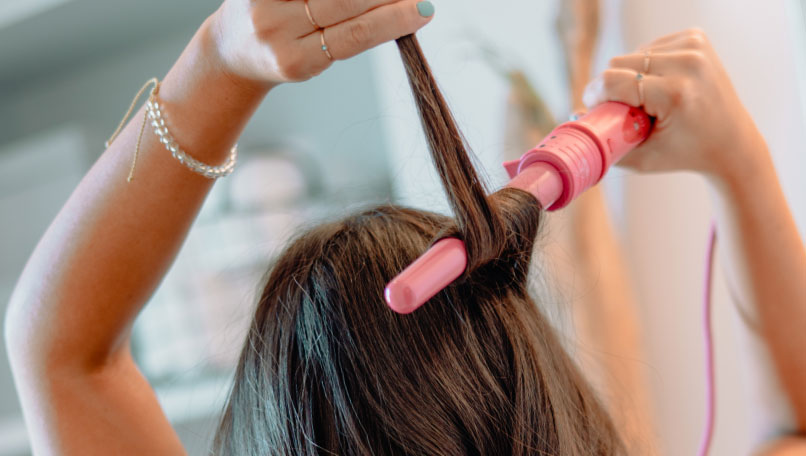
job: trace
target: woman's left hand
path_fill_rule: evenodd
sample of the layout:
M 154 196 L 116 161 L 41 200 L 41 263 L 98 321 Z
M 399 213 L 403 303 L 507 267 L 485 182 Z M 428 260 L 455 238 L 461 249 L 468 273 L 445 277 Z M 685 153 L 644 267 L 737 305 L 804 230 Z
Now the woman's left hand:
M 333 61 L 347 59 L 378 45 L 414 33 L 430 21 L 435 10 L 429 1 L 409 0 L 307 0 L 226 0 L 212 18 L 213 41 L 224 72 L 235 78 L 242 78 L 271 86 L 285 82 L 301 82 L 319 74 L 329 67 Z M 327 49 L 323 48 L 323 36 Z
M 655 128 L 650 137 L 622 160 L 619 165 L 643 172 L 694 171 L 719 181 L 740 180 L 769 160 L 766 145 L 753 120 L 741 102 L 717 54 L 704 33 L 697 28 L 659 38 L 645 47 L 643 52 L 616 57 L 611 60 L 610 67 L 589 84 L 585 96 L 585 102 L 589 107 L 607 101 L 618 101 L 634 106 L 641 106 L 650 115 L 656 118 Z

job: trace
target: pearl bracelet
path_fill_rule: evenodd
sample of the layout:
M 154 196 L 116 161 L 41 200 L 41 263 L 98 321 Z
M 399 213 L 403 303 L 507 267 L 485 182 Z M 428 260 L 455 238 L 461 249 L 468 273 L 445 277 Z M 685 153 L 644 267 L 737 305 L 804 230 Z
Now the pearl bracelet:
M 127 112 L 115 132 L 105 144 L 107 148 L 119 135 L 133 111 L 137 101 L 149 86 L 153 85 L 145 110 L 145 117 L 141 126 L 131 167 L 127 180 L 132 181 L 136 164 L 139 154 L 141 141 L 146 122 L 150 119 L 156 135 L 168 151 L 182 164 L 194 172 L 210 179 L 216 179 L 227 176 L 232 173 L 237 161 L 237 144 L 231 149 L 228 159 L 222 166 L 210 166 L 192 157 L 182 150 L 168 130 L 161 108 L 156 98 L 160 85 L 156 78 L 152 78 L 143 86 L 135 97 Z
M 180 148 L 173 137 L 169 132 L 159 104 L 154 95 L 152 95 L 146 105 L 147 116 L 152 120 L 151 124 L 160 141 L 171 154 L 175 158 L 181 163 L 194 172 L 211 179 L 216 179 L 227 176 L 233 172 L 237 159 L 237 144 L 231 150 L 228 159 L 223 165 L 217 166 L 211 166 L 201 162 L 190 156 Z

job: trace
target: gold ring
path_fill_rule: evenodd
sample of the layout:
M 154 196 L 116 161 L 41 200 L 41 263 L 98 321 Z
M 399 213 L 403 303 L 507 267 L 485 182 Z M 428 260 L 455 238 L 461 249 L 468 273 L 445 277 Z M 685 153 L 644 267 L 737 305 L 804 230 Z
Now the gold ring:
M 321 29 L 321 28 L 314 19 L 311 12 L 309 5 L 308 0 L 304 0 L 304 4 L 307 16 L 312 25 L 317 29 Z
M 645 101 L 644 94 L 644 87 L 643 82 L 645 75 L 642 73 L 637 73 L 636 76 L 637 85 L 639 100 L 639 106 L 643 106 Z
M 647 50 L 644 51 L 644 66 L 643 73 L 645 74 L 649 74 L 650 67 L 651 61 L 651 51 L 647 49 Z
M 329 60 L 332 61 L 334 60 L 332 54 L 330 53 L 328 45 L 326 44 L 324 31 L 326 30 L 324 29 L 320 29 L 321 48 L 322 50 L 326 55 Z

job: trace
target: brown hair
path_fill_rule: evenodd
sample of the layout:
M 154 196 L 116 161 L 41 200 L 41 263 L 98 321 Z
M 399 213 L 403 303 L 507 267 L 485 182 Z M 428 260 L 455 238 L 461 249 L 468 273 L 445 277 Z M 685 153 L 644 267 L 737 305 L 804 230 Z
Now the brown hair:
M 527 272 L 542 213 L 536 200 L 525 192 L 506 188 L 488 197 L 471 163 L 464 141 L 413 35 L 397 40 L 433 156 L 456 218 L 394 206 L 382 206 L 312 229 L 290 244 L 269 273 L 235 376 L 234 383 L 214 444 L 216 453 L 239 455 L 287 454 L 292 455 L 343 454 L 515 455 L 538 454 L 588 455 L 624 453 L 610 418 L 556 338 L 555 333 L 527 292 Z M 414 313 L 403 317 L 389 310 L 382 297 L 385 284 L 423 253 L 435 240 L 448 235 L 463 238 L 468 248 L 468 268 L 463 276 Z

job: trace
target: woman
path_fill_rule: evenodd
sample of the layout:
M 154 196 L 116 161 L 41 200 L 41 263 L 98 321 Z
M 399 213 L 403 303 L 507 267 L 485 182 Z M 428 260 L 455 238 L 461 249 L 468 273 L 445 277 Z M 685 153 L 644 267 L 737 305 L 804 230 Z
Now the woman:
M 325 70 L 333 60 L 345 59 L 397 37 L 434 158 L 455 213 L 455 219 L 393 206 L 378 207 L 311 230 L 293 241 L 272 268 L 259 301 L 215 443 L 216 453 L 232 454 L 622 454 L 629 446 L 560 344 L 526 288 L 526 274 L 542 214 L 534 197 L 508 188 L 487 198 L 412 34 L 432 20 L 432 4 L 410 0 L 317 1 L 289 0 L 228 0 L 201 27 L 162 83 L 157 96 L 171 133 L 192 156 L 208 165 L 222 163 L 255 108 L 277 84 L 307 80 Z M 6 322 L 8 347 L 34 450 L 43 454 L 183 454 L 183 448 L 129 352 L 130 325 L 171 264 L 212 183 L 174 160 L 154 134 L 140 135 L 140 120 L 129 123 L 85 177 L 36 248 L 15 289 Z M 798 420 L 792 435 L 806 431 L 806 362 L 800 355 L 806 291 L 798 278 L 806 275 L 806 256 L 779 187 L 764 141 L 737 97 L 703 33 L 689 30 L 651 43 L 653 75 L 646 77 L 643 104 L 635 88 L 635 72 L 643 70 L 643 53 L 617 58 L 588 93 L 590 105 L 609 99 L 640 106 L 659 120 L 651 138 L 623 162 L 640 171 L 693 170 L 707 177 L 719 206 L 719 226 L 730 280 L 744 310 L 759 323 Z M 394 314 L 383 304 L 383 286 L 439 237 L 461 236 L 468 246 L 468 269 L 462 277 L 410 317 Z M 133 181 L 127 184 L 132 150 L 140 150 Z M 794 438 L 771 452 L 803 447 Z

